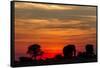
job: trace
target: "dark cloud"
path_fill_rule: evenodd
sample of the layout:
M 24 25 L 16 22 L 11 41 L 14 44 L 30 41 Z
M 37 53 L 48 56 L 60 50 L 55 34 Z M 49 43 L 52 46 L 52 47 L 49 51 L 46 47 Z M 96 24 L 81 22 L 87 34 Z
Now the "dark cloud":
M 24 24 L 17 24 L 18 27 L 22 28 L 23 25 L 23 28 L 38 29 L 42 29 L 40 28 L 45 29 L 43 28 L 47 29 L 51 28 L 49 29 L 59 29 L 57 28 L 64 29 L 70 29 L 68 28 L 77 29 L 83 29 L 81 30 L 85 29 L 88 30 L 86 29 L 96 28 L 96 7 L 82 6 L 77 6 L 73 7 L 68 5 L 62 5 L 67 8 L 67 7 L 71 7 L 72 9 L 67 10 L 69 9 L 55 10 L 47 10 L 40 7 L 24 8 L 25 6 L 23 5 L 27 5 L 26 6 L 28 5 L 24 3 L 24 4 L 21 3 L 19 4 L 24 6 L 19 6 L 22 8 L 17 8 L 16 6 L 15 11 L 15 18 L 17 19 L 26 20 L 24 21 L 20 22 Z M 31 19 L 39 19 L 48 20 L 50 23 L 44 24 L 44 22 L 34 23 L 34 21 L 31 22 L 27 22 Z M 69 21 L 72 20 L 77 20 L 81 22 L 76 24 L 73 23 L 72 25 L 72 22 Z M 57 20 L 61 22 L 59 23 L 55 22 L 57 21 L 52 21 L 52 19 L 57 19 Z M 56 23 L 51 23 L 53 22 L 54 22 Z M 18 4 L 17 2 L 16 5 Z
M 44 10 L 40 9 L 42 10 L 38 9 L 27 9 L 29 10 L 25 9 L 16 9 L 15 12 L 16 10 L 15 14 L 17 15 L 14 15 L 18 18 L 23 19 L 34 19 L 32 18 L 37 19 L 53 19 L 51 18 L 61 19 L 65 18 L 66 19 L 76 19 L 80 18 L 78 19 L 90 16 L 96 16 L 96 10 L 95 9 L 91 11 L 89 10 L 90 9 L 86 10 L 83 8 L 85 10 L 80 9 L 68 10 L 56 10 L 58 11 L 54 10 Z
M 29 8 L 25 8 L 23 7 L 27 6 L 27 2 L 26 4 L 24 3 L 19 3 L 23 6 L 19 6 L 23 8 L 17 8 L 16 6 L 15 10 L 15 14 L 17 15 L 14 15 L 18 18 L 23 19 L 34 19 L 32 18 L 37 19 L 49 19 L 53 18 L 54 20 L 54 18 L 61 19 L 65 18 L 66 19 L 72 19 L 76 18 L 74 19 L 79 18 L 80 19 L 81 18 L 89 16 L 96 16 L 96 7 L 82 6 L 75 6 L 63 5 L 63 7 L 67 7 L 65 8 L 69 7 L 73 8 L 71 9 L 67 10 L 69 9 L 55 10 L 46 10 L 40 7 L 33 7 L 31 9 L 29 5 Z M 46 4 L 44 4 L 48 6 L 50 5 Z M 16 5 L 18 4 L 17 2 Z M 38 6 L 38 4 L 36 5 Z
M 21 24 L 16 24 L 17 28 L 28 28 L 28 29 L 32 29 L 33 30 L 33 29 L 81 29 L 81 30 L 87 30 L 88 29 L 89 30 L 89 29 L 95 29 L 96 28 L 96 23 L 95 23 L 96 21 L 91 21 L 91 20 L 89 21 L 89 20 L 82 20 L 79 23 L 76 22 L 76 23 L 72 23 L 73 22 L 67 21 L 67 20 L 65 21 L 65 20 L 60 20 L 58 19 L 58 21 L 60 21 L 60 22 L 52 23 L 56 21 L 53 21 L 51 20 L 51 21 L 49 20 L 48 21 L 50 21 L 49 23 L 44 23 L 44 22 L 34 23 L 34 22 L 29 22 L 25 20 L 25 21 L 21 21 L 22 23 Z M 50 23 L 50 22 L 52 22 Z

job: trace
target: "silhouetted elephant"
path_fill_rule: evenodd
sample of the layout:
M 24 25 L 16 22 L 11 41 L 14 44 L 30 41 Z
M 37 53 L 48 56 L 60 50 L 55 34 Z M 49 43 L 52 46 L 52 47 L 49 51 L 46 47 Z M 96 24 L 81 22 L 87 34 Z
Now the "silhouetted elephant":
M 92 44 L 87 44 L 86 47 L 85 45 L 86 53 L 93 54 L 94 48 L 93 50 L 93 45 Z
M 96 54 L 95 56 L 93 46 L 92 44 L 87 44 L 85 47 L 85 52 L 81 53 L 78 54 L 78 57 L 81 58 L 87 59 L 96 58 Z
M 66 59 L 71 58 L 76 56 L 76 50 L 75 45 L 71 44 L 68 45 L 63 48 L 63 52 L 64 58 L 68 58 Z
M 36 60 L 36 57 L 43 54 L 43 50 L 42 52 L 40 45 L 36 44 L 33 44 L 28 47 L 27 55 L 28 53 L 31 57 L 32 59 L 34 56 L 34 60 Z
M 85 47 L 86 53 L 85 51 L 85 56 L 90 58 L 94 56 L 95 55 L 94 52 L 93 45 L 91 44 L 87 44 Z

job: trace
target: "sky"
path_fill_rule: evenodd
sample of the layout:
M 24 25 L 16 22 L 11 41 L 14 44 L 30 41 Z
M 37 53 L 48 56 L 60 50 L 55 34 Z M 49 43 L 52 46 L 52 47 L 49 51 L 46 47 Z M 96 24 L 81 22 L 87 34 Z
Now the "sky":
M 86 44 L 93 44 L 96 51 L 96 7 L 84 6 L 66 5 L 48 4 L 35 3 L 19 2 L 15 2 L 15 23 L 14 21 L 15 25 L 15 59 L 18 59 L 18 57 L 23 56 L 27 56 L 27 54 L 26 54 L 28 46 L 32 45 L 30 44 L 35 44 L 35 43 L 40 45 L 42 50 L 44 51 L 44 53 L 43 57 L 46 58 L 51 58 L 55 56 L 57 54 L 62 54 L 62 51 L 63 47 L 68 45 L 69 44 L 74 44 L 76 46 L 77 52 L 83 52 Z

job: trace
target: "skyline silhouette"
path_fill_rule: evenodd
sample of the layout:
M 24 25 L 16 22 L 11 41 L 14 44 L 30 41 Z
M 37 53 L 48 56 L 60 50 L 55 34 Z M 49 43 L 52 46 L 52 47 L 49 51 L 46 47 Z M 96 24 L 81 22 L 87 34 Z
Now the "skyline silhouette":
M 96 62 L 97 60 L 97 56 L 94 52 L 94 48 L 92 44 L 89 44 L 85 45 L 85 51 L 81 52 L 78 53 L 76 51 L 76 46 L 74 44 L 70 44 L 66 45 L 63 49 L 63 55 L 59 54 L 56 54 L 55 57 L 51 58 L 47 57 L 49 58 L 42 59 L 44 58 L 41 58 L 37 59 L 37 57 L 41 55 L 41 57 L 42 57 L 43 51 L 41 49 L 41 45 L 35 44 L 30 45 L 27 49 L 27 50 L 26 54 L 29 55 L 27 54 L 31 55 L 29 57 L 25 56 L 19 57 L 19 61 L 16 61 L 15 59 L 15 66 L 23 66 L 27 65 L 25 66 L 31 65 L 35 66 L 40 65 L 44 65 L 59 64 L 63 64 L 67 63 L 65 64 L 72 63 L 76 63 L 91 62 Z M 76 52 L 77 54 L 76 56 Z

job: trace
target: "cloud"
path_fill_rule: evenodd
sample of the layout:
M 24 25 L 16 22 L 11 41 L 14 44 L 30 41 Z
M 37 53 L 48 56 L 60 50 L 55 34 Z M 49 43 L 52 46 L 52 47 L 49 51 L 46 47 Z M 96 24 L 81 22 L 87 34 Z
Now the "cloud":
M 16 2 L 15 4 L 15 8 L 20 9 L 37 9 L 50 10 L 70 10 L 76 7 L 73 6 L 70 6 L 66 7 L 63 5 L 57 5 L 49 4 L 45 4 L 33 3 L 24 3 Z
M 78 19 L 90 16 L 96 16 L 96 7 L 81 6 L 73 6 L 69 5 L 71 6 L 67 5 L 57 5 L 47 4 L 43 4 L 29 3 L 24 3 L 16 2 L 15 5 L 15 16 L 18 20 L 18 18 L 21 19 L 34 19 L 32 18 L 37 19 L 45 19 L 43 18 L 48 19 L 55 18 L 60 19 L 64 19 L 62 18 L 69 19 L 74 19 L 72 18 Z
M 23 3 L 23 4 L 18 2 L 17 4 L 16 2 L 15 11 L 15 32 L 18 36 L 22 34 L 25 34 L 23 35 L 30 37 L 27 35 L 31 35 L 32 37 L 30 38 L 36 38 L 42 36 L 47 36 L 45 35 L 59 37 L 64 37 L 68 35 L 69 36 L 78 35 L 91 34 L 95 33 L 96 35 L 96 7 L 77 6 L 60 5 L 56 5 L 42 4 L 38 4 L 38 5 L 34 3 Z M 28 38 L 27 40 L 29 41 Z M 73 32 L 74 30 L 74 34 Z M 20 38 L 19 36 L 18 38 Z
M 80 10 L 75 9 L 77 10 L 56 10 L 58 11 L 54 10 L 47 10 L 33 9 L 28 9 L 30 10 L 24 9 L 25 10 L 21 9 L 16 9 L 15 12 L 15 17 L 21 19 L 45 19 L 43 18 L 48 19 L 55 19 L 53 18 L 61 19 L 65 18 L 66 19 L 77 19 L 84 18 L 90 16 L 96 16 L 96 12 L 95 14 L 96 11 L 92 11 Z
M 19 30 L 35 30 L 38 29 L 36 30 L 41 29 L 55 29 L 53 30 L 57 29 L 55 30 L 59 29 L 58 30 L 62 29 L 60 30 L 65 29 L 78 29 L 85 30 L 96 29 L 96 20 L 94 20 L 90 18 L 88 19 L 84 19 L 86 20 L 82 19 L 78 20 L 70 19 L 29 19 L 25 20 L 21 19 L 16 19 L 15 21 L 16 29 Z M 26 28 L 28 29 L 25 29 Z

